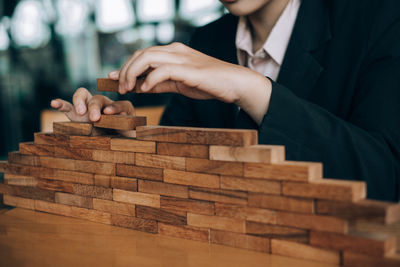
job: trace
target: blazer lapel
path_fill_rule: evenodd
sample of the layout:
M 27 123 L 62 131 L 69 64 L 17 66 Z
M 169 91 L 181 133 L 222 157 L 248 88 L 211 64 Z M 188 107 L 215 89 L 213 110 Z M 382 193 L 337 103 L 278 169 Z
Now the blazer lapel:
M 323 47 L 331 38 L 329 5 L 330 1 L 324 0 L 302 0 L 294 29 L 286 53 L 277 82 L 291 89 L 297 95 L 305 98 L 315 85 L 323 69 L 323 68 L 315 58 L 313 52 Z

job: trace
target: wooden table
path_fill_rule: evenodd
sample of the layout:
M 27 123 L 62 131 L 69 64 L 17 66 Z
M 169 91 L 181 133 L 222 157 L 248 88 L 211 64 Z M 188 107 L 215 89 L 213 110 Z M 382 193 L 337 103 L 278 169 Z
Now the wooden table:
M 240 266 L 285 266 L 332 267 L 337 265 L 326 264 L 243 250 L 217 245 L 172 238 L 159 235 L 154 235 L 137 231 L 71 218 L 16 208 L 11 210 L 0 212 L 0 266 L 129 266 L 227 266 L 231 267 Z

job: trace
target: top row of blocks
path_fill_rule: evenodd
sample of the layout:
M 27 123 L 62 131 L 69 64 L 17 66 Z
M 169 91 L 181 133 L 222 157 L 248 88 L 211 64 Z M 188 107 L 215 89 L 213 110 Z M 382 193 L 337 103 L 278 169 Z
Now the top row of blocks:
M 136 139 L 141 140 L 162 142 L 209 145 L 236 146 L 249 146 L 258 144 L 258 134 L 256 130 L 222 129 L 206 128 L 184 127 L 154 126 L 139 126 L 139 124 L 145 124 L 145 120 L 135 119 L 140 117 L 117 115 L 101 115 L 106 119 L 101 119 L 98 123 L 60 122 L 53 123 L 53 130 L 54 134 L 93 136 L 100 136 L 110 134 L 105 130 L 99 128 L 105 128 L 117 130 L 132 130 L 131 125 L 136 123 L 134 134 L 136 135 Z M 121 127 L 124 125 L 130 124 L 130 127 Z

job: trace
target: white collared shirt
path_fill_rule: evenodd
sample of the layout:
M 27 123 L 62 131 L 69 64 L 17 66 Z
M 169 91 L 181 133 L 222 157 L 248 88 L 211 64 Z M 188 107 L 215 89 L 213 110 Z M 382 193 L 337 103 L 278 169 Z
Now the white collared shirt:
M 243 16 L 239 18 L 239 20 L 236 37 L 237 56 L 239 64 L 243 66 L 246 66 L 270 78 L 275 81 L 278 77 L 294 26 L 300 5 L 300 0 L 290 0 L 272 30 L 264 44 L 258 51 L 254 52 L 253 53 L 251 33 L 247 22 L 247 18 Z

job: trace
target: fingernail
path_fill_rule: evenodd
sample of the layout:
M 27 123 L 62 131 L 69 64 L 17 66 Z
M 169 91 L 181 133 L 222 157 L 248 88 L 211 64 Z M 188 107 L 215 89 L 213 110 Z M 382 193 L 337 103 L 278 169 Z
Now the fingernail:
M 97 111 L 92 111 L 90 115 L 92 121 L 96 121 L 100 119 L 100 113 Z
M 52 100 L 50 104 L 50 106 L 55 107 L 55 108 L 59 107 L 59 102 L 56 100 Z
M 104 111 L 105 113 L 109 113 L 113 111 L 113 108 L 110 106 L 109 106 L 105 108 Z
M 84 114 L 86 110 L 85 106 L 83 104 L 79 104 L 77 110 L 78 108 L 78 113 L 80 114 Z

